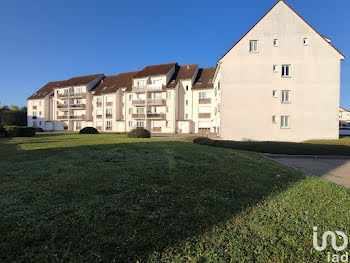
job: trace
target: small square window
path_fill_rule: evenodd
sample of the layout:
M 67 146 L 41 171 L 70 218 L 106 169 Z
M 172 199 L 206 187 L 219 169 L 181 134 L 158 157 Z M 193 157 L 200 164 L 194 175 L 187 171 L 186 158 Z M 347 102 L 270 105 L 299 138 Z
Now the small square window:
M 279 40 L 278 39 L 274 39 L 273 43 L 274 47 L 278 47 L 279 45 Z
M 273 90 L 273 92 L 272 93 L 274 98 L 277 98 L 278 94 L 277 90 Z
M 187 92 L 189 88 L 187 84 L 186 89 Z
M 290 103 L 291 101 L 290 91 L 288 90 L 282 90 L 281 93 L 281 102 L 284 103 Z
M 273 72 L 278 72 L 278 66 L 277 65 L 273 65 Z
M 258 53 L 259 51 L 259 44 L 257 40 L 251 40 L 250 43 L 249 48 L 249 52 L 252 53 Z
M 272 117 L 272 123 L 276 123 L 276 116 L 274 114 Z
M 186 105 L 188 105 L 188 100 L 186 100 Z
M 304 46 L 308 46 L 309 45 L 309 41 L 308 38 L 304 38 L 303 41 Z
M 188 114 L 185 114 L 185 118 L 187 121 L 188 117 Z

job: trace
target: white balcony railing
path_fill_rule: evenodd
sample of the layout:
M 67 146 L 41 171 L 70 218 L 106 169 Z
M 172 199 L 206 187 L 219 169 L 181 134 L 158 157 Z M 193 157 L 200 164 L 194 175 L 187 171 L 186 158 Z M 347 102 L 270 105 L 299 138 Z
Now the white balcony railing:
M 154 91 L 163 91 L 165 86 L 162 84 L 148 84 L 145 86 L 133 86 L 132 89 L 133 92 L 137 92 L 141 93 L 139 92 Z

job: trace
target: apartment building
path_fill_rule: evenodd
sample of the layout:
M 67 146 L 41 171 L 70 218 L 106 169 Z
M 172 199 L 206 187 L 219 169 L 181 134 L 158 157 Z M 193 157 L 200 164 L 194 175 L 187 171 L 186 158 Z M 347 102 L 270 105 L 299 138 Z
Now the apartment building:
M 220 110 L 219 137 L 230 140 L 287 141 L 302 141 L 312 139 L 339 139 L 339 129 L 340 65 L 344 57 L 331 43 L 330 39 L 320 34 L 289 6 L 283 1 L 278 1 L 239 41 L 218 60 L 214 82 L 214 90 L 220 90 L 220 96 L 218 102 Z
M 350 126 L 350 111 L 346 109 L 340 107 L 339 110 L 339 122 L 340 126 Z
M 340 66 L 344 56 L 331 44 L 331 40 L 319 33 L 289 6 L 284 1 L 280 0 L 235 44 L 217 61 L 216 67 L 206 68 L 199 68 L 198 64 L 182 65 L 171 63 L 148 66 L 140 70 L 109 76 L 101 74 L 73 78 L 58 82 L 50 82 L 28 99 L 28 122 L 29 126 L 39 126 L 47 130 L 64 130 L 77 131 L 86 126 L 92 126 L 103 132 L 127 132 L 137 127 L 144 127 L 154 133 L 192 133 L 211 134 L 223 139 L 234 140 L 281 141 L 302 141 L 312 139 L 337 139 L 339 135 Z

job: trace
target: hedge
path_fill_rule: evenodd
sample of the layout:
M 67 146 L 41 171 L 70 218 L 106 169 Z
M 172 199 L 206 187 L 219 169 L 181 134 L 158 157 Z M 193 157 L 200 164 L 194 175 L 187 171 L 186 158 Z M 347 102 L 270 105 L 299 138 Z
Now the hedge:
M 133 130 L 128 133 L 127 137 L 132 138 L 150 138 L 151 136 L 150 132 L 146 129 L 142 128 L 137 128 Z
M 82 129 L 79 131 L 79 134 L 99 134 L 98 130 L 93 127 L 86 127 Z
M 0 125 L 0 138 L 5 138 L 9 137 L 9 135 L 7 131 L 4 127 Z
M 1 120 L 1 124 L 4 126 L 26 126 L 27 124 L 27 113 L 24 111 L 3 111 L 2 113 Z
M 31 137 L 35 136 L 36 132 L 36 128 L 32 127 L 20 126 L 5 126 L 5 128 L 7 131 L 9 135 L 9 136 L 14 137 Z

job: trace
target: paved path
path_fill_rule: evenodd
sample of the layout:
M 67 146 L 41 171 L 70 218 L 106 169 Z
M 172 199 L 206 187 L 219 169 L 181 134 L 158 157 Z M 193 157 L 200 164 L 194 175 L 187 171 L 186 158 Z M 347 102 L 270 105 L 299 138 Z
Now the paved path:
M 266 154 L 267 157 L 272 159 L 283 164 L 291 167 L 306 173 L 320 177 L 329 181 L 345 187 L 350 189 L 350 157 L 312 156 L 300 156 L 280 155 Z

